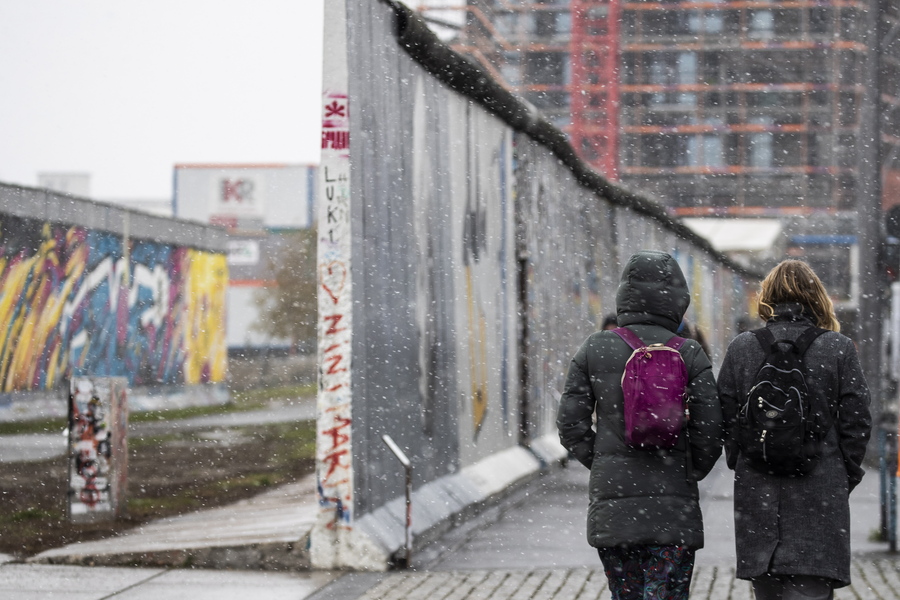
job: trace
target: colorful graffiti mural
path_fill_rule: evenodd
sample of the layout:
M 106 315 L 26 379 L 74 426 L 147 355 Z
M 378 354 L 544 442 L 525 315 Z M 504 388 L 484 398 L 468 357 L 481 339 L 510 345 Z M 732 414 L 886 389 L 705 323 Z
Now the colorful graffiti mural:
M 9 216 L 0 219 L 0 322 L 6 324 L 0 342 L 0 380 L 3 392 L 54 389 L 63 379 L 85 375 L 126 377 L 130 386 L 210 382 L 223 381 L 226 367 L 224 327 L 227 269 L 223 255 L 134 239 L 125 244 L 121 236 L 101 231 Z

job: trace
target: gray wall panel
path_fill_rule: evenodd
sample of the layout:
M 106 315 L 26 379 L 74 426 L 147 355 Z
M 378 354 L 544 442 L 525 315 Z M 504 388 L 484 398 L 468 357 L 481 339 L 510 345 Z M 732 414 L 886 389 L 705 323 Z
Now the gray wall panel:
M 379 439 L 388 432 L 413 459 L 416 487 L 537 437 L 555 434 L 554 417 L 571 355 L 606 314 L 615 312 L 615 294 L 622 262 L 638 249 L 650 248 L 673 252 L 697 288 L 689 317 L 715 333 L 711 341 L 720 346 L 730 339 L 734 322 L 744 306 L 742 280 L 695 241 L 682 240 L 671 224 L 610 201 L 590 189 L 547 148 L 435 79 L 399 47 L 394 36 L 393 10 L 383 2 L 347 2 L 350 83 L 353 304 L 352 427 L 355 519 L 369 513 L 402 494 L 402 471 Z
M 102 230 L 121 235 L 125 234 L 125 224 L 127 216 L 130 237 L 155 241 L 161 243 L 185 246 L 216 252 L 225 252 L 227 239 L 224 229 L 193 222 L 156 216 L 112 205 L 74 197 L 41 189 L 0 183 L 0 213 L 80 226 L 92 229 Z

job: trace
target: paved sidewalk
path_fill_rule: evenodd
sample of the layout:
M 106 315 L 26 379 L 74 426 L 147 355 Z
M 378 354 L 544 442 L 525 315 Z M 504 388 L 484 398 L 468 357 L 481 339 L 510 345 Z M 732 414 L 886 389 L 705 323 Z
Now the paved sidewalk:
M 610 598 L 596 552 L 584 541 L 588 471 L 573 463 L 531 482 L 508 499 L 425 548 L 416 547 L 412 570 L 381 573 L 280 572 L 150 568 L 84 567 L 38 564 L 4 564 L 0 555 L 0 600 L 69 599 L 80 600 L 164 598 L 168 600 L 227 600 L 231 598 L 335 600 L 407 600 L 557 600 Z M 156 523 L 117 538 L 51 550 L 37 559 L 86 564 L 114 563 L 203 565 L 245 569 L 249 565 L 298 569 L 307 551 L 303 538 L 316 509 L 312 478 L 236 505 Z M 691 599 L 696 600 L 751 600 L 749 584 L 734 578 L 731 474 L 721 465 L 700 485 L 708 545 L 698 553 Z M 879 525 L 878 474 L 870 471 L 852 497 L 853 587 L 836 591 L 836 599 L 877 600 L 900 599 L 900 558 L 885 554 L 885 545 L 868 541 L 869 533 Z M 271 543 L 259 543 L 268 535 Z
M 483 570 L 392 574 L 385 577 L 360 596 L 351 596 L 361 600 L 612 600 L 603 569 L 577 568 L 579 569 Z M 884 558 L 872 560 L 856 558 L 853 563 L 854 586 L 836 590 L 834 600 L 894 600 L 900 597 L 900 572 L 897 560 Z M 735 579 L 733 567 L 701 566 L 696 567 L 690 594 L 691 600 L 751 600 L 753 596 L 749 582 Z M 327 589 L 312 597 L 316 600 L 346 598 L 350 596 L 329 595 Z
M 250 499 L 226 506 L 155 521 L 107 539 L 75 543 L 43 552 L 27 561 L 33 563 L 100 565 L 188 566 L 212 568 L 309 569 L 307 537 L 316 517 L 315 475 L 309 475 L 298 482 L 280 487 Z
M 7 600 L 145 600 L 300 600 L 334 579 L 337 574 L 332 572 L 302 572 L 218 571 L 194 569 L 173 570 L 146 568 L 89 567 L 10 564 L 0 564 L 0 598 Z
M 551 473 L 528 486 L 508 502 L 444 536 L 438 543 L 415 550 L 413 571 L 382 574 L 356 574 L 344 576 L 313 595 L 310 600 L 561 600 L 610 599 L 605 577 L 595 551 L 586 543 L 587 471 L 574 462 L 567 468 Z M 692 587 L 691 600 L 751 600 L 750 584 L 734 578 L 733 490 L 731 473 L 721 461 L 701 486 L 701 502 L 705 521 L 706 547 L 698 552 Z M 885 554 L 886 545 L 869 541 L 869 533 L 879 525 L 878 473 L 871 470 L 851 498 L 852 521 L 853 587 L 836 591 L 836 600 L 900 600 L 900 558 Z

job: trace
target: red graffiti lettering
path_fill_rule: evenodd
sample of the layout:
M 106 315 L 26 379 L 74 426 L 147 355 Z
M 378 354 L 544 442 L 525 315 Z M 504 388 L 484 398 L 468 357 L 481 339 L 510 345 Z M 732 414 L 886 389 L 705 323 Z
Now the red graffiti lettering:
M 347 281 L 347 269 L 345 265 L 337 261 L 333 261 L 319 266 L 319 280 L 322 287 L 332 300 L 334 304 L 337 304 L 339 296 L 344 288 Z
M 342 328 L 338 329 L 337 326 L 338 322 L 343 318 L 343 315 L 333 315 L 324 317 L 324 320 L 332 323 L 326 332 L 326 335 L 334 335 L 342 331 L 346 331 L 346 328 Z
M 350 467 L 349 466 L 341 463 L 341 457 L 349 455 L 349 449 L 341 449 L 330 453 L 323 458 L 323 462 L 328 466 L 328 470 L 323 479 L 324 482 L 326 480 L 339 468 L 345 469 Z
M 345 429 L 350 426 L 352 421 L 351 419 L 339 416 L 335 416 L 336 425 L 326 430 L 322 431 L 322 436 L 330 436 L 332 439 L 332 447 L 336 448 L 350 441 L 350 436 L 346 433 L 341 433 L 341 430 Z
M 345 117 L 346 113 L 345 106 L 339 103 L 335 100 L 329 105 L 325 106 L 325 117 L 329 117 L 335 115 Z
M 331 130 L 327 131 L 322 131 L 322 148 L 325 149 L 330 148 L 336 150 L 343 150 L 349 148 L 349 131 L 341 130 Z
M 327 392 L 334 392 L 346 386 L 345 385 L 344 383 L 341 383 L 326 389 Z
M 331 363 L 326 371 L 327 374 L 332 375 L 343 372 L 347 372 L 347 368 L 338 368 L 338 366 L 342 361 L 344 357 L 340 354 L 336 354 L 324 360 Z
M 321 286 L 326 292 L 332 300 L 335 305 L 339 301 L 337 297 L 327 285 L 323 283 Z

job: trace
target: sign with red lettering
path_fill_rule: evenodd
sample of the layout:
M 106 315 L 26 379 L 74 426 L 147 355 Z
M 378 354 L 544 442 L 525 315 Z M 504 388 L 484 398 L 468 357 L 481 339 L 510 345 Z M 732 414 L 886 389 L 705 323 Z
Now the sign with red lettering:
M 263 219 L 265 212 L 266 178 L 265 173 L 246 169 L 222 169 L 216 176 L 209 178 L 208 188 L 209 208 L 210 218 L 225 220 L 229 218 Z

